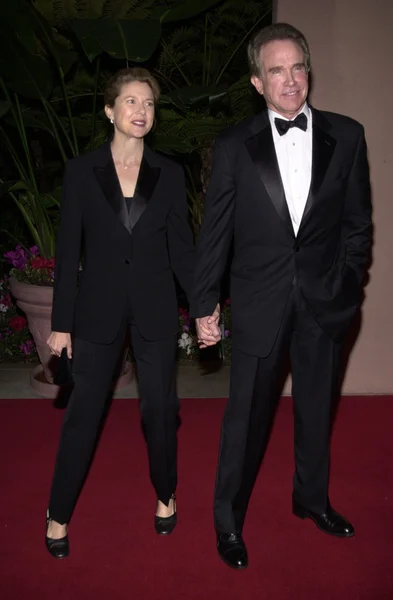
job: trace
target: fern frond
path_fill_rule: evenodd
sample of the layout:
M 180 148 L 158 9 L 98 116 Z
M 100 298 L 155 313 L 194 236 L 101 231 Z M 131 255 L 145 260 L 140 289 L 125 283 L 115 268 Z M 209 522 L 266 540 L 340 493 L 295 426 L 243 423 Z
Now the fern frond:
M 78 14 L 80 18 L 97 18 L 102 16 L 103 8 L 106 0 L 78 0 Z
M 77 8 L 78 0 L 53 0 L 54 15 L 55 15 L 57 21 L 61 22 L 69 19 L 78 18 L 78 10 Z
M 123 18 L 145 18 L 149 17 L 153 9 L 157 3 L 153 0 L 105 0 L 102 11 L 102 17 Z
M 52 25 L 56 22 L 55 12 L 53 5 L 53 0 L 34 0 L 33 5 L 36 10 Z
M 158 131 L 161 135 L 165 135 L 174 136 L 185 142 L 190 143 L 196 148 L 206 143 L 207 140 L 213 139 L 227 126 L 228 122 L 224 117 L 218 117 L 202 116 L 194 112 L 189 112 L 186 117 L 170 109 L 164 109 L 160 111 Z

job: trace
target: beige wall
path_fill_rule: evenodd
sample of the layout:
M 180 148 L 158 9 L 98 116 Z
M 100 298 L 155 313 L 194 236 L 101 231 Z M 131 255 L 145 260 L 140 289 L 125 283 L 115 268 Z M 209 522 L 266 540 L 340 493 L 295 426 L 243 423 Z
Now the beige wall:
M 275 0 L 274 20 L 288 22 L 299 28 L 307 36 L 311 51 L 313 79 L 312 103 L 315 107 L 348 115 L 360 121 L 365 127 L 369 153 L 373 193 L 375 236 L 372 266 L 362 313 L 362 324 L 350 358 L 343 389 L 347 393 L 393 393 L 393 148 L 393 0 Z

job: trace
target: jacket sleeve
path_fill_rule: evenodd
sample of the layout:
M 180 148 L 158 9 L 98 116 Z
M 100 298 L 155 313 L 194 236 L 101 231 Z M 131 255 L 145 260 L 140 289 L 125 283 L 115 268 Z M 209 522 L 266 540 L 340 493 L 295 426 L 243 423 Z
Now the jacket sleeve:
M 361 130 L 350 175 L 344 208 L 343 221 L 343 233 L 345 249 L 345 264 L 354 270 L 359 284 L 362 284 L 369 259 L 372 240 L 372 219 L 371 194 L 367 150 L 363 126 Z
M 74 320 L 75 303 L 77 291 L 77 282 L 80 258 L 82 227 L 82 211 L 80 202 L 78 178 L 72 162 L 68 162 L 65 169 L 60 210 L 60 223 L 57 237 L 55 263 L 54 294 L 52 313 L 52 331 L 63 332 L 72 332 Z
M 194 270 L 195 256 L 195 250 L 192 233 L 188 219 L 188 210 L 185 178 L 183 169 L 180 167 L 176 170 L 176 174 L 172 182 L 173 186 L 172 190 L 174 197 L 173 205 L 167 219 L 167 231 L 168 247 L 171 267 L 187 296 L 189 303 L 191 293 Z
M 221 279 L 226 265 L 229 249 L 233 236 L 236 187 L 233 170 L 230 166 L 225 145 L 221 140 L 217 140 L 214 146 L 213 153 L 211 178 L 206 197 L 204 217 L 197 246 L 194 286 L 192 297 L 191 313 L 192 317 L 200 317 L 207 316 L 212 314 L 219 300 Z

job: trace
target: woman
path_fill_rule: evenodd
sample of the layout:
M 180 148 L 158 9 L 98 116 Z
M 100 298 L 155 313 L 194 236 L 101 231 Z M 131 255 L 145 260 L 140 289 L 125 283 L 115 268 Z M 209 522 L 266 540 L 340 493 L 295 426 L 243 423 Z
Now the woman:
M 138 370 L 141 414 L 146 434 L 151 479 L 157 495 L 155 527 L 158 534 L 170 534 L 176 524 L 175 490 L 177 481 L 177 448 L 176 429 L 178 402 L 175 387 L 175 362 L 178 313 L 173 272 L 188 295 L 193 273 L 194 250 L 191 231 L 188 225 L 185 182 L 182 169 L 169 159 L 156 154 L 145 144 L 144 139 L 153 126 L 160 88 L 154 77 L 144 68 L 122 69 L 110 79 L 104 96 L 106 115 L 113 125 L 114 133 L 112 142 L 68 162 L 65 173 L 59 233 L 57 243 L 52 332 L 47 342 L 53 354 L 59 356 L 64 347 L 73 362 L 74 388 L 64 420 L 51 491 L 47 517 L 46 547 L 53 557 L 62 559 L 69 554 L 68 525 L 91 458 L 127 328 L 131 329 L 131 339 Z M 76 289 L 81 254 L 83 258 L 79 285 Z

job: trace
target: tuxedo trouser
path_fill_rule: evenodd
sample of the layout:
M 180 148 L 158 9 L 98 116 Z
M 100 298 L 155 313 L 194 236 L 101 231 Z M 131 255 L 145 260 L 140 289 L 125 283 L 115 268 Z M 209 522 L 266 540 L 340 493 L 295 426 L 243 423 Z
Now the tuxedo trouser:
M 268 441 L 272 421 L 279 396 L 285 360 L 289 355 L 292 373 L 292 393 L 294 405 L 295 472 L 293 482 L 293 498 L 306 508 L 320 514 L 326 512 L 328 501 L 329 458 L 330 429 L 332 402 L 337 394 L 340 346 L 327 336 L 309 311 L 298 287 L 294 285 L 290 293 L 282 322 L 272 352 L 265 358 L 250 355 L 235 349 L 232 354 L 231 378 L 229 399 L 223 419 L 214 500 L 214 517 L 216 529 L 223 532 L 241 532 L 251 494 Z
M 87 474 L 98 439 L 113 383 L 114 374 L 123 348 L 126 329 L 125 323 L 114 342 L 108 345 L 94 343 L 77 338 L 74 342 L 73 357 L 73 371 L 74 387 L 65 414 L 50 495 L 49 510 L 50 518 L 60 523 L 68 523 L 70 519 Z M 135 325 L 131 324 L 131 341 L 138 369 L 141 416 L 147 444 L 151 480 L 159 500 L 167 505 L 177 486 L 177 418 L 179 407 L 175 379 L 176 357 L 176 336 L 158 341 L 149 341 L 143 338 Z

